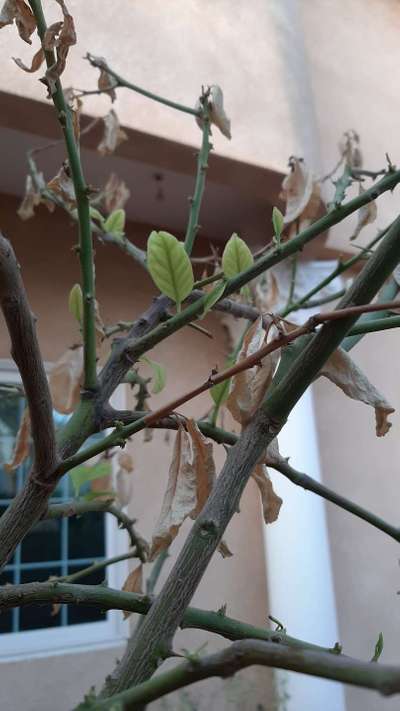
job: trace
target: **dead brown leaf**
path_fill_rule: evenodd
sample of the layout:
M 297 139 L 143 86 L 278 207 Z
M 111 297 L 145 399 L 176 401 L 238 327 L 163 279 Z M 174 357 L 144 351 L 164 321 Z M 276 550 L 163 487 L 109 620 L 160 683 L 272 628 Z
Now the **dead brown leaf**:
M 290 172 L 283 181 L 280 197 L 285 203 L 286 207 L 284 217 L 284 223 L 289 224 L 293 222 L 298 222 L 301 228 L 306 224 L 310 223 L 317 217 L 321 207 L 320 187 L 307 167 L 303 159 L 292 156 L 289 161 L 290 168 Z
M 196 476 L 197 487 L 196 498 L 196 504 L 191 514 L 191 518 L 195 519 L 203 508 L 215 483 L 216 475 L 215 465 L 213 457 L 213 445 L 212 441 L 207 439 L 200 431 L 197 425 L 193 419 L 188 419 L 186 422 L 187 429 L 191 439 L 193 455 L 193 466 Z
M 122 587 L 122 592 L 137 593 L 142 594 L 143 590 L 143 564 L 140 564 L 138 567 L 131 571 L 124 583 Z M 131 615 L 131 611 L 123 611 L 124 620 L 126 619 Z
M 29 6 L 22 0 L 6 0 L 0 13 L 0 28 L 13 23 L 15 20 L 19 35 L 23 40 L 29 44 L 33 44 L 30 38 L 36 28 L 36 20 Z
M 56 0 L 62 9 L 63 17 L 63 21 L 55 23 L 49 27 L 44 39 L 45 49 L 51 50 L 55 49 L 56 53 L 56 60 L 53 66 L 49 67 L 46 72 L 45 78 L 49 91 L 50 95 L 55 93 L 57 86 L 57 81 L 65 69 L 67 56 L 70 47 L 76 44 L 77 39 L 74 25 L 74 21 L 65 4 L 64 0 Z
M 321 370 L 319 374 L 326 377 L 339 387 L 343 392 L 351 398 L 365 403 L 375 408 L 376 428 L 376 433 L 378 437 L 383 436 L 389 431 L 391 424 L 388 420 L 388 416 L 395 411 L 394 409 L 379 392 L 368 380 L 364 374 L 345 351 L 339 348 L 331 356 Z
M 53 192 L 70 206 L 76 206 L 75 192 L 73 183 L 70 174 L 70 170 L 67 161 L 65 161 L 56 175 L 47 183 L 47 188 Z
M 36 190 L 33 180 L 29 173 L 26 177 L 25 190 L 25 194 L 23 199 L 17 211 L 18 216 L 23 220 L 27 220 L 34 216 L 34 208 L 40 204 L 41 200 L 41 196 L 40 192 Z M 43 177 L 41 173 L 40 176 Z M 43 181 L 44 184 L 44 178 Z
M 112 173 L 109 178 L 104 188 L 103 195 L 103 202 L 106 214 L 109 214 L 118 209 L 124 208 L 124 207 L 130 196 L 130 191 L 124 181 L 118 177 L 115 173 Z
M 357 214 L 358 216 L 356 228 L 353 234 L 350 239 L 355 240 L 359 235 L 363 228 L 372 223 L 376 220 L 377 216 L 377 205 L 375 199 L 360 208 Z M 361 196 L 365 191 L 360 182 L 359 189 L 359 195 Z
M 264 521 L 267 524 L 271 523 L 277 520 L 283 500 L 274 491 L 273 486 L 268 474 L 267 468 L 264 463 L 259 463 L 255 468 L 251 475 L 258 487 L 260 492 L 263 510 Z
M 107 115 L 103 117 L 104 130 L 102 139 L 97 148 L 98 152 L 103 156 L 113 154 L 120 144 L 128 138 L 126 132 L 121 130 L 117 114 L 112 108 Z
M 230 394 L 226 403 L 227 408 L 235 420 L 243 426 L 250 421 L 263 400 L 272 379 L 279 357 L 279 351 L 275 350 L 264 358 L 261 363 L 236 375 L 232 379 Z M 271 327 L 268 333 L 264 328 L 261 316 L 259 317 L 248 330 L 243 341 L 243 345 L 238 357 L 238 362 L 251 355 L 261 348 L 267 340 L 269 334 L 276 327 Z
M 339 150 L 341 155 L 344 159 L 346 164 L 353 169 L 358 169 L 362 167 L 363 159 L 359 146 L 360 142 L 360 137 L 353 129 L 344 133 L 340 142 L 339 143 Z
M 228 558 L 233 556 L 233 554 L 224 540 L 221 540 L 221 541 L 218 546 L 218 551 L 221 555 L 224 558 Z
M 18 58 L 13 58 L 15 63 L 23 70 L 29 73 L 33 73 L 37 71 L 41 66 L 43 62 L 45 57 L 44 51 L 41 47 L 34 55 L 31 62 L 31 66 L 29 67 L 23 63 L 25 62 Z
M 160 551 L 169 546 L 176 536 L 183 522 L 195 508 L 197 503 L 197 485 L 196 476 L 191 459 L 190 437 L 180 424 L 175 439 L 172 459 L 169 470 L 167 486 L 162 505 L 159 519 L 153 536 L 149 559 L 153 560 Z
M 31 428 L 30 417 L 28 408 L 25 408 L 17 434 L 12 457 L 11 461 L 5 464 L 4 468 L 7 473 L 10 473 L 23 463 L 29 454 L 30 448 L 30 438 Z
M 49 384 L 53 405 L 56 410 L 63 414 L 71 414 L 79 402 L 81 385 L 83 374 L 83 346 L 73 348 L 69 348 L 54 365 L 49 376 Z

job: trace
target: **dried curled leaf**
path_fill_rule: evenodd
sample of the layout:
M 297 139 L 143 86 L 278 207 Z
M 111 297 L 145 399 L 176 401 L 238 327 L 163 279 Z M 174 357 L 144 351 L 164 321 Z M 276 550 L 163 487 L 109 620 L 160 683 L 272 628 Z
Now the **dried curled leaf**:
M 83 348 L 80 346 L 76 348 L 69 348 L 54 365 L 49 376 L 49 384 L 53 405 L 56 410 L 63 414 L 71 414 L 79 402 L 80 398 L 80 391 L 83 374 Z
M 132 473 L 134 469 L 134 465 L 133 460 L 130 454 L 126 452 L 119 452 L 117 460 L 118 464 L 118 468 L 114 475 L 114 486 L 116 493 L 118 502 L 122 508 L 128 505 L 132 497 L 133 487 Z
M 378 437 L 383 436 L 389 431 L 391 424 L 388 420 L 388 416 L 395 411 L 394 409 L 379 392 L 368 380 L 364 374 L 345 351 L 339 348 L 332 355 L 325 364 L 319 374 L 326 377 L 339 387 L 343 392 L 351 398 L 365 403 L 375 408 L 376 428 L 376 433 Z
M 233 556 L 233 554 L 227 544 L 224 540 L 221 540 L 221 541 L 218 546 L 218 551 L 221 555 L 224 558 L 228 558 Z
M 72 87 L 67 87 L 63 92 L 66 101 L 72 113 L 72 120 L 75 138 L 77 143 L 79 143 L 80 133 L 80 120 L 83 104 L 82 100 L 78 97 Z
M 16 437 L 12 458 L 10 462 L 5 464 L 4 468 L 7 473 L 10 473 L 19 467 L 27 457 L 29 455 L 30 445 L 30 438 L 31 428 L 30 417 L 28 408 L 25 408 Z
M 372 223 L 376 220 L 377 216 L 377 205 L 375 199 L 360 208 L 357 214 L 358 215 L 357 224 L 354 232 L 350 239 L 355 240 L 359 235 L 363 228 Z M 361 196 L 365 191 L 360 182 L 359 189 L 359 195 Z
M 153 560 L 160 551 L 169 546 L 176 536 L 183 522 L 195 508 L 197 501 L 197 488 L 196 477 L 191 460 L 190 440 L 188 435 L 180 424 L 175 440 L 172 459 L 169 470 L 167 486 L 162 505 L 160 515 L 152 541 L 149 560 Z
M 29 73 L 33 73 L 37 71 L 41 66 L 45 58 L 44 50 L 41 47 L 34 55 L 31 62 L 31 66 L 29 67 L 23 63 L 25 62 L 18 58 L 13 58 L 15 63 L 23 70 Z
M 67 161 L 65 161 L 56 175 L 47 183 L 47 188 L 53 192 L 70 206 L 75 206 L 76 202 L 74 186 L 70 174 L 70 170 Z
M 213 442 L 204 437 L 193 419 L 188 419 L 186 422 L 188 432 L 191 438 L 193 455 L 193 459 L 192 463 L 196 476 L 197 487 L 196 492 L 196 505 L 190 515 L 194 520 L 203 508 L 215 483 L 216 473 L 215 465 L 213 457 Z
M 115 173 L 112 173 L 109 178 L 103 190 L 103 202 L 105 211 L 108 215 L 118 209 L 124 208 L 124 207 L 130 196 L 130 191 L 124 181 L 118 177 Z
M 163 501 L 160 515 L 153 537 L 149 560 L 153 560 L 160 551 L 169 546 L 177 535 L 184 520 L 188 517 L 196 518 L 202 509 L 207 499 L 215 481 L 215 467 L 212 452 L 212 444 L 201 433 L 193 420 L 187 420 L 188 433 L 180 424 L 175 440 L 172 459 L 169 471 L 167 487 Z
M 23 220 L 27 220 L 34 216 L 35 212 L 34 208 L 40 204 L 41 200 L 41 193 L 36 188 L 32 177 L 29 173 L 26 177 L 25 188 L 25 194 L 21 203 L 17 211 L 18 216 Z M 43 174 L 40 172 L 39 177 L 43 182 L 44 187 L 44 183 Z
M 102 118 L 104 130 L 103 132 L 103 136 L 100 143 L 97 148 L 98 152 L 103 156 L 112 154 L 122 142 L 127 140 L 128 136 L 124 130 L 120 128 L 118 117 L 115 111 L 112 108 L 109 113 Z
M 363 161 L 362 154 L 359 147 L 360 141 L 359 135 L 353 130 L 349 130 L 344 133 L 339 143 L 339 151 L 345 162 L 351 169 L 358 169 L 362 167 Z
M 225 111 L 223 101 L 223 93 L 221 88 L 217 85 L 211 85 L 209 92 L 209 115 L 211 124 L 216 125 L 224 136 L 230 140 L 231 138 L 231 123 Z M 203 130 L 203 120 L 201 116 L 197 116 L 196 121 L 199 127 Z M 195 109 L 201 113 L 202 108 L 202 103 L 200 99 L 196 103 Z
M 30 38 L 36 28 L 36 20 L 29 6 L 22 0 L 6 0 L 0 12 L 0 28 L 13 23 L 15 20 L 19 35 L 23 40 L 29 44 L 33 43 Z
M 143 564 L 142 563 L 130 572 L 124 583 L 122 587 L 122 592 L 137 593 L 142 594 L 143 590 Z M 123 615 L 124 619 L 128 618 L 131 614 L 131 611 L 123 611 Z
M 301 226 L 314 220 L 317 216 L 321 206 L 320 189 L 311 172 L 307 167 L 303 159 L 292 156 L 289 160 L 290 172 L 283 180 L 280 198 L 285 202 L 286 206 L 284 217 L 284 224 L 289 224 L 297 220 Z
M 50 95 L 55 93 L 57 86 L 57 81 L 65 69 L 67 56 L 70 47 L 76 44 L 77 40 L 73 18 L 66 6 L 64 0 L 55 0 L 61 7 L 63 15 L 63 21 L 55 23 L 49 27 L 44 39 L 45 49 L 51 50 L 55 49 L 56 53 L 56 61 L 53 66 L 49 67 L 46 72 L 44 79 L 48 87 Z
M 264 463 L 258 463 L 252 473 L 252 477 L 256 483 L 259 489 L 262 503 L 264 520 L 266 524 L 276 521 L 278 517 L 282 503 L 282 500 L 274 491 L 272 483 L 269 477 L 267 468 Z
M 226 406 L 235 420 L 243 426 L 250 421 L 263 400 L 272 379 L 279 357 L 279 351 L 276 350 L 266 356 L 260 364 L 236 374 L 232 379 L 230 394 Z M 260 316 L 248 330 L 245 336 L 241 350 L 238 357 L 238 362 L 251 355 L 261 348 L 267 340 L 269 333 L 273 332 L 275 327 L 270 327 L 268 332 L 264 329 L 262 320 Z

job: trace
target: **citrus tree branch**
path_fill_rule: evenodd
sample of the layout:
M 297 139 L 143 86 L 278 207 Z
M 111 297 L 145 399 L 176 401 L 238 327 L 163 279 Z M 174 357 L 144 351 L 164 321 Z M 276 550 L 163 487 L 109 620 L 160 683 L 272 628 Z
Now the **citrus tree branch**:
M 110 87 L 104 90 L 86 91 L 79 92 L 83 96 L 94 93 L 98 94 L 113 88 L 123 87 L 131 90 L 155 101 L 182 112 L 190 114 L 194 116 L 198 116 L 201 114 L 198 110 L 170 100 L 153 93 L 138 86 L 122 78 L 119 74 L 109 67 L 105 60 L 87 53 L 86 58 L 92 66 L 106 71 L 109 76 L 111 76 L 114 81 Z
M 72 500 L 68 502 L 49 506 L 42 516 L 42 519 L 55 519 L 67 517 L 79 516 L 93 512 L 100 512 L 109 513 L 117 520 L 119 528 L 126 530 L 130 541 L 130 546 L 137 548 L 138 557 L 144 562 L 146 559 L 147 543 L 137 532 L 134 527 L 135 520 L 131 518 L 119 508 L 110 500 L 99 500 L 87 501 Z
M 400 693 L 400 667 L 360 661 L 349 657 L 331 655 L 310 651 L 296 650 L 268 642 L 256 640 L 242 640 L 234 643 L 229 647 L 206 657 L 195 656 L 167 671 L 161 673 L 150 679 L 105 700 L 87 700 L 75 710 L 105 711 L 115 707 L 124 711 L 133 711 L 143 704 L 147 704 L 172 692 L 211 677 L 228 678 L 240 670 L 255 665 L 284 669 L 353 685 L 358 687 L 376 690 L 385 697 Z
M 0 587 L 0 611 L 20 606 L 38 605 L 50 603 L 77 604 L 98 607 L 104 610 L 124 610 L 142 615 L 146 615 L 149 611 L 154 600 L 151 595 L 144 595 L 122 591 L 100 585 L 75 584 L 51 580 L 53 581 L 28 583 Z M 323 647 L 292 637 L 285 632 L 256 627 L 229 617 L 219 612 L 204 610 L 194 607 L 189 607 L 186 611 L 181 623 L 181 629 L 200 629 L 217 634 L 227 639 L 232 640 L 251 638 L 269 641 L 298 649 L 308 649 L 326 653 L 335 654 L 339 653 L 337 644 L 331 648 Z
M 84 388 L 89 391 L 95 390 L 97 385 L 96 362 L 95 300 L 94 258 L 92 241 L 89 196 L 89 189 L 83 174 L 79 151 L 75 138 L 71 111 L 65 99 L 59 78 L 56 82 L 55 92 L 51 96 L 64 137 L 75 194 L 79 224 L 79 255 L 82 278 L 83 304 L 84 365 Z M 40 0 L 28 0 L 36 20 L 39 37 L 43 41 L 47 27 Z M 48 68 L 54 66 L 56 62 L 54 51 L 45 51 L 45 57 Z
M 243 431 L 236 444 L 229 450 L 225 464 L 203 509 L 194 523 L 174 566 L 143 624 L 129 643 L 125 655 L 108 679 L 102 692 L 104 696 L 111 696 L 133 685 L 147 680 L 154 672 L 165 651 L 170 648 L 174 634 L 193 595 L 232 517 L 237 510 L 242 493 L 251 473 L 268 446 L 279 433 L 293 407 L 332 353 L 339 345 L 360 314 L 353 311 L 346 316 L 326 322 L 317 334 L 312 336 L 287 370 L 278 372 L 263 404 L 250 423 Z M 392 225 L 340 304 L 339 309 L 353 309 L 371 300 L 400 261 L 400 216 Z
M 64 472 L 84 462 L 111 447 L 121 445 L 129 437 L 143 429 L 151 426 L 171 413 L 176 409 L 216 385 L 258 364 L 270 353 L 291 343 L 299 337 L 314 331 L 318 325 L 343 319 L 357 318 L 360 314 L 400 307 L 400 302 L 395 302 L 354 306 L 315 315 L 309 318 L 304 325 L 288 333 L 282 332 L 274 339 L 246 358 L 239 361 L 231 367 L 218 374 L 211 374 L 205 382 L 188 392 L 168 403 L 157 410 L 125 426 L 121 423 L 115 422 L 116 428 L 112 433 L 98 442 L 63 461 L 58 471 Z
M 206 91 L 201 98 L 202 143 L 197 160 L 197 168 L 195 188 L 193 197 L 189 199 L 191 204 L 185 239 L 185 248 L 189 256 L 192 251 L 196 235 L 200 227 L 199 222 L 200 211 L 205 185 L 209 154 L 212 147 L 210 143 L 210 123 L 208 99 L 208 95 Z

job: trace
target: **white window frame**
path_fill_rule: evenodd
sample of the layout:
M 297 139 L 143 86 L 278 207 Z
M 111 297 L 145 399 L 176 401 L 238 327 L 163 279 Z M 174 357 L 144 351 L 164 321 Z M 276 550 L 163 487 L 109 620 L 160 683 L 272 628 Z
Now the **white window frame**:
M 78 624 L 54 628 L 23 631 L 0 634 L 0 663 L 49 656 L 60 655 L 121 646 L 127 639 L 129 632 L 128 622 L 123 620 L 123 616 L 121 610 L 109 610 L 106 621 Z M 105 537 L 106 557 L 118 556 L 127 552 L 129 548 L 129 542 L 127 532 L 118 528 L 118 524 L 114 516 L 105 514 Z M 128 561 L 122 561 L 108 568 L 108 583 L 111 588 L 121 589 L 128 572 Z M 0 381 L 8 383 L 21 383 L 20 375 L 13 361 L 6 359 L 0 359 Z M 115 408 L 124 409 L 126 396 L 126 390 L 124 386 L 119 386 L 112 398 L 112 403 Z M 51 364 L 45 363 L 46 370 L 50 370 Z M 115 467 L 114 457 L 112 462 Z

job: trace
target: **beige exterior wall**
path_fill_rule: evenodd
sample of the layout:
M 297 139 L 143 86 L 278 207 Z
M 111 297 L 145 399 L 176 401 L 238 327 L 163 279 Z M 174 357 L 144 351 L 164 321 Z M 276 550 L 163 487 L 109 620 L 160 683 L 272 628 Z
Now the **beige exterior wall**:
M 67 304 L 69 290 L 78 277 L 78 261 L 71 250 L 76 234 L 59 214 L 49 216 L 44 209 L 32 222 L 22 223 L 15 214 L 17 202 L 3 196 L 0 200 L 2 231 L 10 236 L 19 260 L 33 310 L 38 319 L 38 330 L 44 358 L 48 361 L 56 360 L 69 345 L 77 340 L 77 332 Z M 234 557 L 224 560 L 218 554 L 213 560 L 194 599 L 194 605 L 215 610 L 227 602 L 228 614 L 257 625 L 265 625 L 268 607 L 261 518 L 258 493 L 251 481 L 243 497 L 240 515 L 236 516 L 227 533 L 226 539 L 234 553 Z M 30 711 L 70 711 L 92 684 L 100 684 L 114 664 L 115 657 L 123 651 L 119 648 L 0 664 L 0 707 L 12 711 L 24 708 Z M 174 395 L 205 379 L 213 366 L 224 362 L 225 346 L 220 328 L 215 316 L 205 320 L 205 326 L 213 332 L 214 340 L 187 329 L 156 347 L 151 354 L 167 368 L 167 385 L 164 392 L 154 398 L 154 405 L 168 401 Z M 150 281 L 136 265 L 114 248 L 96 246 L 96 274 L 99 299 L 106 323 L 132 319 L 144 310 L 154 294 Z M 138 529 L 149 540 L 157 519 L 168 472 L 173 436 L 167 445 L 162 431 L 155 433 L 152 443 L 143 444 L 141 433 L 132 443 L 131 448 L 135 463 L 133 499 L 128 511 L 138 520 Z M 229 699 L 235 696 L 243 709 L 253 710 L 257 703 L 265 703 L 271 695 L 271 674 L 267 671 L 254 671 L 239 676 L 234 683 L 217 682 L 199 686 L 194 694 L 201 697 L 200 708 L 210 708 L 211 700 L 218 704 L 218 709 L 230 708 Z M 197 648 L 206 640 L 210 651 L 224 644 L 223 640 L 208 634 L 186 631 L 177 635 L 176 648 Z M 182 412 L 199 417 L 210 407 L 210 397 L 206 394 L 182 408 Z M 0 335 L 0 358 L 9 358 L 9 346 L 5 326 L 1 322 Z M 165 574 L 170 567 L 189 527 L 185 527 L 174 548 L 174 554 L 165 567 Z M 145 226 L 129 225 L 139 240 L 147 235 L 149 230 Z M 221 467 L 224 457 L 224 448 L 215 445 L 217 468 Z M 54 706 L 54 686 L 63 691 Z M 133 397 L 128 395 L 128 403 L 133 405 Z

